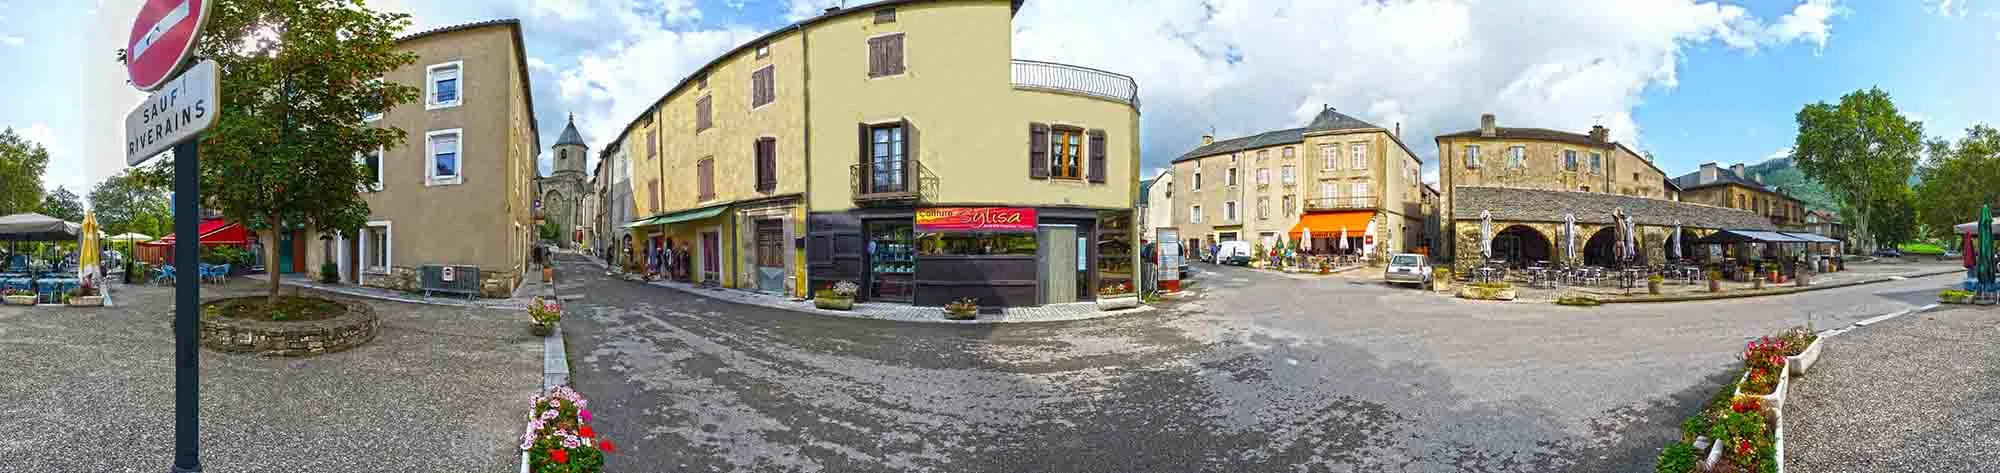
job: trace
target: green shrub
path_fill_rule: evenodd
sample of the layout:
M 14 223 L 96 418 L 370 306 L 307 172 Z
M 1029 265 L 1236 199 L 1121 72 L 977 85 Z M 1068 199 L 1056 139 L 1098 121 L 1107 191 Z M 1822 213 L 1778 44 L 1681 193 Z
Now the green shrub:
M 1602 301 L 1586 296 L 1562 296 L 1555 303 L 1559 305 L 1571 306 L 1592 307 L 1601 305 Z
M 199 260 L 203 263 L 214 265 L 226 264 L 239 265 L 246 265 L 252 261 L 252 255 L 246 250 L 232 246 L 215 245 L 217 246 L 202 246 Z
M 1662 451 L 1656 464 L 1656 473 L 1690 473 L 1696 471 L 1699 454 L 1691 444 L 1683 441 L 1670 444 Z
M 321 282 L 329 284 L 336 284 L 340 282 L 340 276 L 338 270 L 338 266 L 332 262 L 324 262 L 320 268 L 320 276 Z
M 1488 289 L 1503 290 L 1512 288 L 1511 283 L 1501 282 L 1477 282 L 1470 285 L 1477 288 Z

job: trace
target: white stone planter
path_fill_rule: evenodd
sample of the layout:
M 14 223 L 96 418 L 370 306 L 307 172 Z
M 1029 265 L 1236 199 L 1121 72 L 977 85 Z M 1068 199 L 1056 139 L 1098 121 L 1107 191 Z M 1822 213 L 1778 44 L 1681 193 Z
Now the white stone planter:
M 1789 374 L 1792 376 L 1797 376 L 1805 374 L 1811 365 L 1815 363 L 1821 352 L 1824 337 L 1816 337 L 1812 343 L 1803 351 L 1799 355 L 1786 357 Z
M 104 302 L 103 296 L 78 296 L 70 298 L 66 304 L 73 307 L 102 307 Z
M 1135 308 L 1140 305 L 1140 298 L 1136 295 L 1126 295 L 1124 296 L 1101 296 L 1096 300 L 1096 304 L 1099 309 L 1103 311 L 1109 311 Z
M 36 296 L 30 295 L 10 295 L 8 296 L 4 296 L 5 303 L 8 305 L 36 305 Z
M 1761 397 L 1763 406 L 1761 410 L 1762 414 L 1768 417 L 1775 416 L 1777 411 L 1781 409 L 1788 389 L 1788 381 L 1789 377 L 1786 372 L 1789 368 L 1789 361 L 1786 367 L 1782 367 L 1779 373 L 1777 386 L 1771 394 L 1751 397 Z M 1750 373 L 1746 370 L 1745 374 L 1739 379 L 1734 392 L 1734 396 L 1745 396 L 1742 386 L 1747 379 Z

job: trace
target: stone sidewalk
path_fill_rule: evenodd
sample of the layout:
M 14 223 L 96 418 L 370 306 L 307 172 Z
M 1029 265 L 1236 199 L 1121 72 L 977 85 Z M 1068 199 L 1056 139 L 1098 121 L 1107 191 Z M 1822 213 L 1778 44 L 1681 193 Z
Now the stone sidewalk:
M 1937 310 L 1884 321 L 1826 339 L 1821 358 L 1804 377 L 1792 380 L 1785 409 L 1787 470 L 1797 473 L 1862 471 L 1895 472 L 1991 471 L 2000 461 L 2000 375 L 2000 314 L 2000 308 L 1946 305 Z
M 306 288 L 344 295 L 405 303 L 499 309 L 526 310 L 536 296 L 550 293 L 548 285 L 540 281 L 539 273 L 530 274 L 514 292 L 512 297 L 504 299 L 474 298 L 470 299 L 462 296 L 427 296 L 420 292 L 407 292 L 349 284 L 328 284 L 315 281 L 303 274 L 280 275 L 280 284 Z M 262 274 L 240 275 L 238 279 L 254 281 L 260 284 L 267 283 L 267 276 Z

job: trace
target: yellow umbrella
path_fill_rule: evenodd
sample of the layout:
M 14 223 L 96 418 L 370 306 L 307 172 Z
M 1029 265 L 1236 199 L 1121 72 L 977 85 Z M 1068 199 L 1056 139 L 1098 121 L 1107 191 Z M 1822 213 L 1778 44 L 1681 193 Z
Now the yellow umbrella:
M 98 273 L 97 268 L 100 257 L 99 242 L 99 226 L 92 210 L 87 212 L 82 225 L 82 240 L 79 246 L 78 262 L 80 279 L 93 279 Z

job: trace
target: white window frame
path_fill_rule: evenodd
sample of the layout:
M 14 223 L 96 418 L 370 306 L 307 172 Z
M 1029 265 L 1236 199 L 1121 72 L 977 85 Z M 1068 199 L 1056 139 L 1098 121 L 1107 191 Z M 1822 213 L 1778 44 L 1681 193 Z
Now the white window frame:
M 377 111 L 373 113 L 365 113 L 362 118 L 363 123 L 371 123 L 380 120 L 384 115 L 384 111 Z M 368 81 L 369 84 L 379 84 L 384 82 L 384 78 L 377 77 Z M 463 88 L 461 78 L 461 93 Z
M 425 137 L 425 186 L 453 185 L 462 184 L 464 180 L 466 157 L 466 145 L 462 129 L 458 128 L 429 131 Z M 436 175 L 436 138 L 445 135 L 452 135 L 457 140 L 457 148 L 454 153 L 457 159 L 456 168 L 457 174 L 449 177 L 441 177 Z
M 426 110 L 433 110 L 456 107 L 464 103 L 467 81 L 463 61 L 459 60 L 430 65 L 426 67 L 425 82 L 425 96 Z M 449 69 L 456 74 L 455 80 L 457 85 L 456 94 L 453 100 L 449 102 L 438 102 L 437 97 L 437 87 L 439 71 Z
M 1462 156 L 1465 166 L 1469 169 L 1476 169 L 1482 167 L 1479 145 L 1465 145 Z
M 1236 222 L 1240 221 L 1240 206 L 1238 202 L 1233 200 L 1224 202 L 1224 222 Z
M 1328 145 L 1320 145 L 1321 157 L 1323 161 L 1323 166 L 1322 170 L 1336 170 L 1340 169 L 1339 145 L 1326 144 Z
M 1232 167 L 1225 169 L 1225 187 L 1235 187 L 1238 185 L 1237 174 L 1237 168 Z
M 1564 170 L 1572 172 L 1578 171 L 1580 168 L 1580 160 L 1576 151 L 1574 150 L 1565 149 L 1562 152 L 1564 163 Z
M 1352 197 L 1357 198 L 1371 197 L 1371 186 L 1366 182 L 1356 182 L 1350 184 L 1350 190 Z
M 394 266 L 393 249 L 393 226 L 391 221 L 385 220 L 375 221 L 371 220 L 362 228 L 360 245 L 362 273 L 372 275 L 387 275 Z M 383 257 L 383 266 L 373 266 L 372 251 L 373 236 L 378 226 L 382 231 L 384 244 L 382 249 Z
M 1256 175 L 1257 184 L 1261 186 L 1267 186 L 1270 182 L 1270 173 L 1268 168 L 1258 168 Z
M 1283 185 L 1292 185 L 1296 184 L 1296 170 L 1294 165 L 1287 164 L 1281 167 L 1281 181 Z
M 1190 206 L 1190 222 L 1198 224 L 1203 222 L 1202 206 L 1198 204 Z
M 1352 170 L 1364 170 L 1369 169 L 1367 160 L 1368 156 L 1368 145 L 1364 142 L 1359 142 L 1355 143 L 1350 143 L 1350 157 L 1352 161 Z
M 1200 169 L 1196 169 L 1192 174 L 1191 187 L 1190 191 L 1200 191 L 1202 182 Z
M 1259 196 L 1257 202 L 1258 208 L 1257 208 L 1259 220 L 1267 220 L 1269 217 L 1269 200 L 1267 196 Z
M 1321 182 L 1319 191 L 1320 189 L 1321 198 L 1335 199 L 1339 197 L 1339 187 L 1336 183 L 1330 182 Z
M 376 154 L 377 158 L 377 164 L 375 170 L 375 182 L 372 186 L 366 183 L 361 184 L 360 191 L 365 193 L 372 192 L 380 192 L 385 187 L 386 147 L 378 147 Z M 365 165 L 366 154 L 357 155 L 355 159 L 358 166 Z
M 1520 169 L 1526 167 L 1526 150 L 1525 146 L 1519 145 L 1515 145 L 1508 148 L 1508 166 L 1511 168 Z
M 1591 155 L 1591 174 L 1595 175 L 1598 174 L 1602 174 L 1603 170 L 1603 154 L 1600 152 L 1593 152 Z

